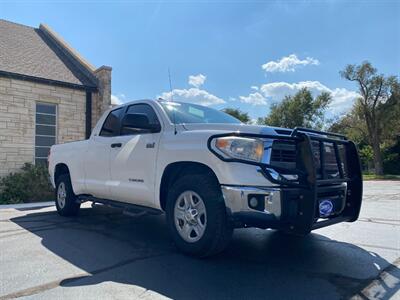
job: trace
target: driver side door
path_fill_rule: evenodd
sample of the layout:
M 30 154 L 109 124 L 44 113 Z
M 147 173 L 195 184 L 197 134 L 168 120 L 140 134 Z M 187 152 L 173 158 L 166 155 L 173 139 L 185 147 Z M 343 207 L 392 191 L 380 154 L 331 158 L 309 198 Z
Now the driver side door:
M 120 130 L 120 124 L 122 117 L 124 114 L 125 107 L 121 107 L 111 111 L 108 115 L 103 124 L 99 134 L 94 134 L 89 140 L 89 145 L 85 154 L 84 164 L 85 174 L 85 184 L 87 193 L 99 198 L 109 199 L 111 197 L 110 182 L 111 178 L 110 165 L 110 153 L 114 146 L 115 140 Z

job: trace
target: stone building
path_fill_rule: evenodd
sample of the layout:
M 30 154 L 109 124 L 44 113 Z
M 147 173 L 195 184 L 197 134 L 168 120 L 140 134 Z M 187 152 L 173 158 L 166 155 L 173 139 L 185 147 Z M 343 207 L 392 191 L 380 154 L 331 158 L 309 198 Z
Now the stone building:
M 0 19 L 0 177 L 17 170 L 26 162 L 37 163 L 46 162 L 47 157 L 50 146 L 56 143 L 63 143 L 87 138 L 99 117 L 111 104 L 111 68 L 107 66 L 96 68 L 86 61 L 58 35 L 47 26 L 42 24 L 37 28 L 25 26 Z

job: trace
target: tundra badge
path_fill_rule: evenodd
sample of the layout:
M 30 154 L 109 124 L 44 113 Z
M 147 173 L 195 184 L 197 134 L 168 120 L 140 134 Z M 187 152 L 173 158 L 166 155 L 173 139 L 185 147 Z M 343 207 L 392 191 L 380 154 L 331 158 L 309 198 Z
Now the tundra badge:
M 154 148 L 155 147 L 155 143 L 154 142 L 152 143 L 148 143 L 146 144 L 146 148 Z

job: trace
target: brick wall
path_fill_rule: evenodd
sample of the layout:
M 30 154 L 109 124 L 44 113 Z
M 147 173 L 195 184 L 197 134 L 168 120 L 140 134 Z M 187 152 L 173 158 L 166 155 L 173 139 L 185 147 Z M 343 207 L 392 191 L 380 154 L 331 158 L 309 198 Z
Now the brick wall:
M 85 104 L 86 100 L 85 91 L 71 89 L 0 77 L 0 177 L 17 170 L 26 162 L 34 162 L 35 120 L 35 102 L 52 103 L 57 104 L 58 109 L 57 130 L 57 139 L 58 143 L 84 139 L 85 137 Z
M 111 76 L 112 68 L 108 66 L 102 66 L 93 72 L 97 79 L 98 89 L 98 93 L 95 93 L 92 98 L 93 99 L 92 112 L 92 129 L 96 125 L 97 121 L 102 115 L 105 111 L 111 107 Z

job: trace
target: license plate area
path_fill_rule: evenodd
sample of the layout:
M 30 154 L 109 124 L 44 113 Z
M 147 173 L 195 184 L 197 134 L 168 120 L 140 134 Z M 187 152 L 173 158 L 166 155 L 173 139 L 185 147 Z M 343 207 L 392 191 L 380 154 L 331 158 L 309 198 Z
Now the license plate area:
M 346 191 L 347 185 L 343 184 L 336 187 L 331 187 L 319 188 L 317 195 L 318 200 L 315 215 L 318 218 L 328 218 L 334 216 L 340 215 L 343 211 L 345 207 L 346 203 Z

